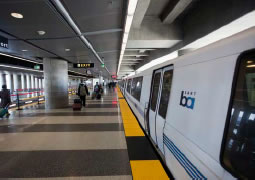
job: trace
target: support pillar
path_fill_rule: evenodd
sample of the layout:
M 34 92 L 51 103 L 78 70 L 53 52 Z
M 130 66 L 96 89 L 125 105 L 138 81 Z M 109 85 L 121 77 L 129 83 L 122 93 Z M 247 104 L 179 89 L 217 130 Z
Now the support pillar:
M 0 86 L 1 89 L 2 85 L 6 85 L 6 75 L 7 74 L 3 73 L 1 75 L 1 86 L 0 84 L 1 88 Z
M 68 97 L 68 65 L 66 61 L 57 59 L 46 59 L 46 57 L 43 61 L 44 71 L 44 79 L 45 97 L 46 101 L 45 106 L 47 109 L 62 108 L 68 107 L 69 102 Z

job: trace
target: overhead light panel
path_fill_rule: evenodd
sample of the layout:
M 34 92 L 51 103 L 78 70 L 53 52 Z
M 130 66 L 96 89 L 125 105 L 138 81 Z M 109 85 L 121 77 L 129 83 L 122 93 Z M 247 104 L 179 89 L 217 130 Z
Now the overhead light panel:
M 11 16 L 18 19 L 22 19 L 23 17 L 23 15 L 22 14 L 13 12 L 12 14 L 11 12 Z
M 29 50 L 24 49 L 21 51 L 26 52 Z
M 72 49 L 67 49 L 69 48 L 65 49 L 66 52 L 67 50 L 67 52 L 71 50 Z
M 128 15 L 134 15 L 138 0 L 129 0 L 128 9 Z
M 128 39 L 128 33 L 124 33 L 123 38 L 123 43 L 127 43 Z
M 129 15 L 127 15 L 126 20 L 125 26 L 124 33 L 129 33 L 132 23 L 133 19 L 133 16 Z
M 128 36 L 131 28 L 133 19 L 137 4 L 138 0 L 129 0 L 128 3 L 127 13 L 126 18 L 125 24 L 123 37 L 122 42 L 121 50 L 124 50 L 124 52 L 126 48 L 126 44 L 128 40 Z M 117 75 L 118 75 L 122 61 L 123 57 L 123 54 L 120 54 L 119 62 L 118 64 Z

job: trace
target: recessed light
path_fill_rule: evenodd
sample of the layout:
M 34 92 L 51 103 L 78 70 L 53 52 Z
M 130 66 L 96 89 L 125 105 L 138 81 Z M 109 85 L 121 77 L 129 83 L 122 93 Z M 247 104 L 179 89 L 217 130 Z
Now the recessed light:
M 11 13 L 11 16 L 15 18 L 22 19 L 23 17 L 23 15 L 19 13 Z
M 70 49 L 65 49 L 65 51 L 70 51 Z
M 36 32 L 40 35 L 43 35 L 47 32 L 43 31 L 38 31 Z
M 25 50 L 21 50 L 24 52 L 29 51 L 27 50 L 23 49 Z

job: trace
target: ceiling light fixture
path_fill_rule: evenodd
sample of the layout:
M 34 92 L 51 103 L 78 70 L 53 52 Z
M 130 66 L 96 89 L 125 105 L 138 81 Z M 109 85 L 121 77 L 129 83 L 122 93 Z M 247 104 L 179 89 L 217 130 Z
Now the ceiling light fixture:
M 38 34 L 42 36 L 43 35 L 47 32 L 40 30 L 36 32 L 38 33 Z
M 22 19 L 23 17 L 23 15 L 19 13 L 13 13 L 15 12 L 11 13 L 11 16 L 18 19 Z
M 21 51 L 25 52 L 29 51 L 24 49 Z
M 126 19 L 125 24 L 123 37 L 122 42 L 121 50 L 124 51 L 125 51 L 127 45 L 128 37 L 131 27 L 133 19 L 137 4 L 138 0 L 129 0 L 128 5 Z M 121 62 L 122 64 L 123 55 L 121 52 L 118 65 L 117 74 L 118 75 L 120 68 Z
M 65 49 L 65 51 L 70 51 L 70 49 Z

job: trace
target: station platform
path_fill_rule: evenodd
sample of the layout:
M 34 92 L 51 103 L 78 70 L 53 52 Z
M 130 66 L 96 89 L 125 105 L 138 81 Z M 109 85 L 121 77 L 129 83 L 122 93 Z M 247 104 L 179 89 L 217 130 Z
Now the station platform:
M 93 100 L 87 96 L 87 106 L 80 111 L 72 111 L 71 104 L 75 96 L 70 96 L 70 107 L 63 109 L 46 110 L 42 104 L 30 106 L 21 111 L 13 110 L 9 118 L 0 119 L 0 179 L 47 179 L 98 180 L 130 180 L 128 179 L 160 180 L 169 179 L 159 159 L 159 157 L 142 130 L 118 88 L 113 89 L 106 89 L 101 100 Z

